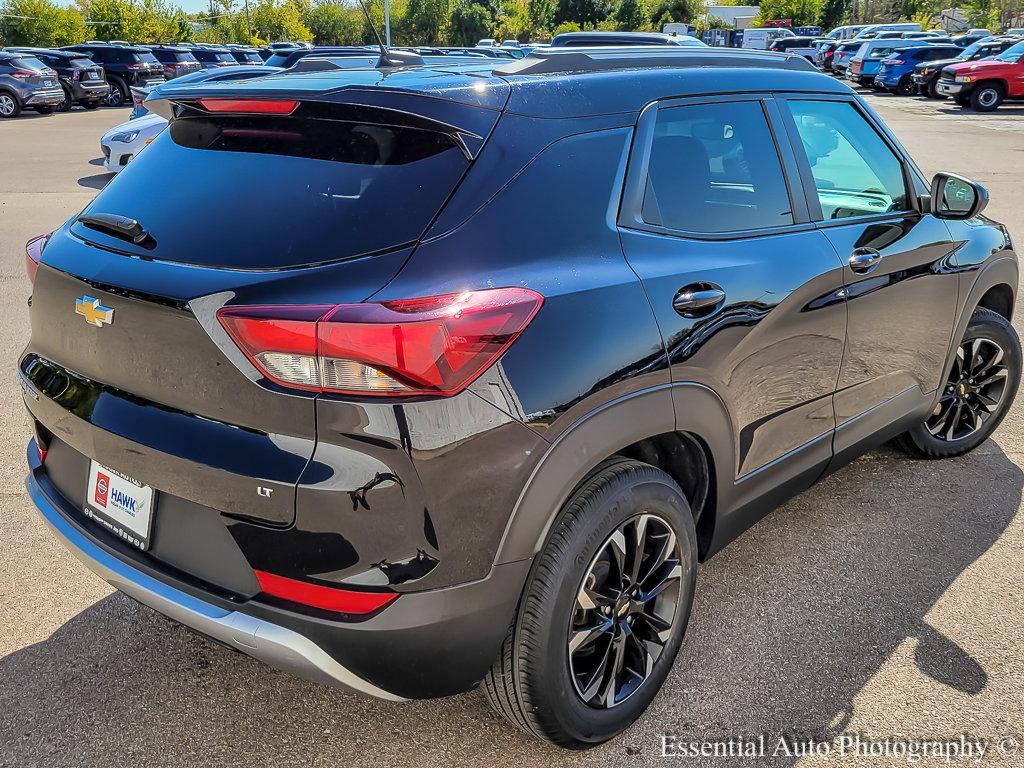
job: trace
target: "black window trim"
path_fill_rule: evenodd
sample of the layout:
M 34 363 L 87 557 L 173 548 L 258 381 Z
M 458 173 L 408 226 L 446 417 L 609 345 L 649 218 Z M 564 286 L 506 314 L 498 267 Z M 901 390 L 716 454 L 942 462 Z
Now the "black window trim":
M 852 95 L 807 92 L 778 94 L 774 97 L 779 107 L 779 114 L 789 138 L 789 142 L 795 154 L 796 162 L 811 219 L 817 228 L 825 228 L 923 215 L 921 195 L 926 193 L 927 185 L 913 161 L 880 121 L 874 113 L 864 107 L 860 101 Z M 900 164 L 909 206 L 903 210 L 825 220 L 810 165 L 805 154 L 796 124 L 788 107 L 788 101 L 834 101 L 850 104 L 863 118 L 895 156 Z
M 806 194 L 798 174 L 797 160 L 781 119 L 782 115 L 771 93 L 757 92 L 708 96 L 667 98 L 650 103 L 641 110 L 636 123 L 617 222 L 622 228 L 669 236 L 706 241 L 725 241 L 769 236 L 816 229 L 807 206 Z M 696 232 L 647 223 L 643 218 L 642 210 L 655 127 L 659 110 L 692 105 L 737 102 L 758 102 L 761 106 L 774 144 L 788 194 L 794 223 L 779 226 L 714 233 Z

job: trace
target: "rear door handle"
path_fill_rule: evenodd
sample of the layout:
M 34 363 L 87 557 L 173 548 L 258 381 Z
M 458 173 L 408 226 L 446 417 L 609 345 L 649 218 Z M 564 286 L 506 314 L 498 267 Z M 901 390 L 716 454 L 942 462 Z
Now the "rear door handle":
M 848 263 L 852 271 L 862 274 L 870 272 L 879 264 L 882 258 L 882 254 L 877 250 L 872 248 L 862 247 L 854 250 L 849 258 Z
M 699 283 L 684 287 L 677 293 L 673 300 L 673 307 L 677 313 L 684 317 L 691 318 L 697 318 L 706 316 L 717 310 L 724 302 L 726 294 L 719 286 L 708 283 Z

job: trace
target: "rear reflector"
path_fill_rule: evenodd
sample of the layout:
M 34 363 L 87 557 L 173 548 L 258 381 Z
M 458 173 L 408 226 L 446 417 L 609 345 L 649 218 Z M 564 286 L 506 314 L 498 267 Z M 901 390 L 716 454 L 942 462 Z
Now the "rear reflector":
M 337 305 L 224 307 L 217 317 L 232 339 L 262 373 L 279 384 L 313 391 L 383 397 L 452 396 L 466 388 L 504 353 L 539 311 L 544 297 L 526 288 L 510 287 L 387 302 Z
M 295 110 L 299 103 L 297 100 L 267 99 L 201 98 L 197 102 L 202 108 L 210 112 L 221 113 L 289 115 Z
M 386 606 L 399 597 L 399 593 L 387 592 L 362 592 L 323 586 L 293 579 L 257 570 L 255 574 L 263 593 L 293 602 L 329 611 L 350 614 L 369 614 Z
M 26 272 L 30 282 L 34 282 L 38 269 L 42 254 L 43 247 L 49 235 L 39 235 L 26 243 L 26 254 L 25 258 Z

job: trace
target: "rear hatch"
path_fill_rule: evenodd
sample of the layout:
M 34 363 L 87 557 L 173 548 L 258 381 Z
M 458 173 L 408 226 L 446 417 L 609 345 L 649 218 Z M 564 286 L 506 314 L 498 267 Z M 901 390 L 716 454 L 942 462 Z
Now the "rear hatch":
M 72 70 L 72 77 L 80 82 L 84 85 L 98 85 L 104 81 L 104 73 L 102 68 L 87 57 L 84 56 L 70 60 L 69 65 Z M 77 78 L 74 78 L 74 72 L 78 73 Z
M 14 69 L 12 76 L 19 81 L 34 86 L 39 90 L 51 89 L 58 86 L 58 78 L 56 72 L 44 64 L 38 59 L 28 54 L 11 59 L 9 63 Z
M 152 53 L 148 51 L 136 52 L 131 54 L 127 69 L 136 74 L 138 81 L 145 85 L 165 80 L 164 66 L 158 61 Z
M 26 401 L 43 428 L 85 455 L 157 489 L 232 515 L 283 525 L 294 518 L 294 487 L 315 446 L 314 393 L 280 387 L 262 377 L 219 325 L 215 312 L 224 305 L 329 305 L 364 301 L 392 278 L 462 178 L 498 116 L 506 95 L 500 80 L 477 92 L 470 77 L 450 77 L 450 100 L 386 88 L 378 74 L 352 73 L 361 87 L 343 88 L 337 77 L 289 83 L 182 86 L 156 105 L 174 116 L 169 127 L 47 244 L 35 281 L 32 303 L 32 337 L 21 364 L 24 384 L 41 396 Z M 222 113 L 211 99 L 258 99 L 265 105 L 270 97 L 296 104 L 288 115 L 240 110 Z

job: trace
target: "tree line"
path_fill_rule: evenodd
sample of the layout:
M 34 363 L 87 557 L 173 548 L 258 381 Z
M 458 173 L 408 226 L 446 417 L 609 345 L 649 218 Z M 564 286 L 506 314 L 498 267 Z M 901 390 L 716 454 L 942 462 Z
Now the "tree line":
M 248 0 L 209 0 L 208 10 L 189 14 L 168 0 L 79 0 L 68 6 L 51 0 L 0 0 L 0 45 L 61 46 L 92 39 L 149 42 L 243 43 L 259 45 L 274 41 L 297 40 L 333 45 L 366 44 L 375 40 L 369 24 L 355 0 Z M 703 0 L 392 0 L 389 10 L 394 45 L 472 45 L 480 38 L 545 40 L 560 32 L 584 29 L 615 30 L 659 30 L 668 22 L 692 23 L 700 29 L 728 26 L 708 12 Z M 819 24 L 827 29 L 852 20 L 861 23 L 904 20 L 933 24 L 946 3 L 941 0 L 763 0 L 756 24 L 772 19 L 790 19 L 795 26 Z M 970 25 L 994 29 L 1017 24 L 1024 11 L 1024 0 L 967 0 L 963 7 Z M 375 28 L 384 29 L 384 0 L 365 0 Z M 740 4 L 740 0 L 724 0 L 721 5 Z

